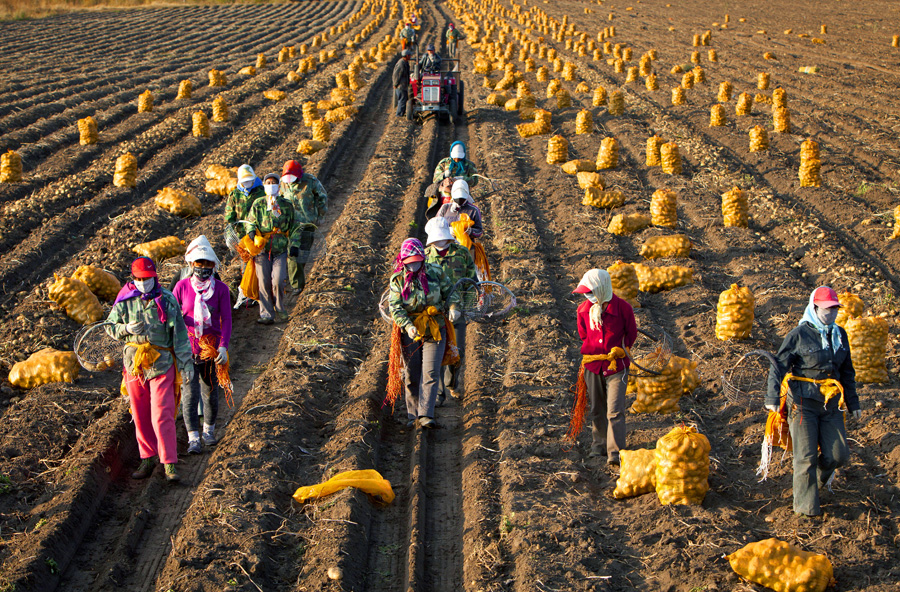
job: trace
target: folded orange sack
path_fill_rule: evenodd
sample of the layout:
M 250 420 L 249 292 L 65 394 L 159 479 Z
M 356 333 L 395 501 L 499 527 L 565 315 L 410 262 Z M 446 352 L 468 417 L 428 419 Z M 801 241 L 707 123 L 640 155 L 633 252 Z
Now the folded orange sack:
M 389 504 L 394 500 L 395 495 L 389 482 L 385 479 L 376 470 L 356 470 L 339 473 L 328 480 L 316 485 L 300 487 L 292 496 L 298 503 L 303 503 L 311 499 L 318 499 L 334 493 L 348 487 L 355 487 L 372 496 L 380 503 Z

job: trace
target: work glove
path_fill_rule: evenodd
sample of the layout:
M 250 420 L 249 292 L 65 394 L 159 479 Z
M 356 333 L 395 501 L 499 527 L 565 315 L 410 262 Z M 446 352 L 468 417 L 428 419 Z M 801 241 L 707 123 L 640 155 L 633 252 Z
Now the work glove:
M 862 417 L 862 411 L 859 409 L 852 411 L 852 417 L 856 420 L 860 420 Z
M 127 323 L 125 327 L 127 332 L 132 335 L 142 335 L 146 333 L 146 329 L 145 324 L 142 320 L 138 320 Z
M 220 365 L 227 363 L 229 359 L 227 351 L 227 348 L 223 347 L 218 347 L 218 356 L 214 359 L 215 363 Z
M 182 381 L 184 383 L 188 383 L 192 382 L 195 375 L 195 369 L 193 363 L 189 362 L 190 363 L 185 364 L 182 370 L 181 369 Z
M 765 407 L 768 411 L 773 412 L 778 412 L 779 410 L 778 406 L 774 405 L 766 404 Z
M 289 248 L 289 253 L 290 257 L 295 258 L 299 256 L 299 248 L 295 246 L 293 246 Z
M 462 315 L 458 309 L 455 305 L 450 308 L 448 315 L 448 318 L 451 323 L 455 323 L 460 319 Z
M 248 236 L 252 242 L 255 238 L 255 231 L 251 230 L 248 234 Z
M 419 335 L 419 334 L 416 328 L 413 324 L 408 324 L 405 329 L 409 338 L 415 340 Z

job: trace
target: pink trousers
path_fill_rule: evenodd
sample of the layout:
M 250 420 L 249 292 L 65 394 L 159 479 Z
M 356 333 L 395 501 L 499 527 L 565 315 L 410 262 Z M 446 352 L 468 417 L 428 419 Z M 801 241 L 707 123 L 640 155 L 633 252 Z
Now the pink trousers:
M 174 365 L 164 374 L 143 382 L 125 371 L 125 383 L 130 399 L 140 456 L 143 460 L 158 454 L 160 462 L 167 464 L 177 463 L 177 446 L 175 422 L 175 395 L 174 391 L 175 369 Z

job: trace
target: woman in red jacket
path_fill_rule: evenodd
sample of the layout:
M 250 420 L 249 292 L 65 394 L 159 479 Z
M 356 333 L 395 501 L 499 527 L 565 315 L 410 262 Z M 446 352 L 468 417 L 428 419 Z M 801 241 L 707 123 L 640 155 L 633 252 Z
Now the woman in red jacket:
M 584 294 L 587 300 L 577 308 L 577 325 L 580 337 L 583 341 L 581 352 L 584 357 L 599 356 L 614 358 L 590 361 L 585 360 L 584 377 L 590 408 L 590 420 L 592 431 L 592 446 L 590 457 L 607 456 L 607 464 L 619 465 L 619 450 L 625 447 L 626 438 L 625 417 L 625 403 L 628 371 L 630 361 L 624 351 L 630 349 L 636 338 L 636 323 L 632 307 L 629 303 L 613 294 L 610 275 L 606 270 L 593 269 L 585 273 L 574 293 Z M 622 352 L 622 358 L 616 359 L 617 352 Z

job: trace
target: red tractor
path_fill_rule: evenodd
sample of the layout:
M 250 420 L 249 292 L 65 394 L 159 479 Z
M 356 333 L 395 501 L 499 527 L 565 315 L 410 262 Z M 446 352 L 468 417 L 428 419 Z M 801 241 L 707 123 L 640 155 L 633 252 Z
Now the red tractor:
M 406 106 L 406 115 L 408 120 L 424 119 L 431 115 L 435 115 L 442 121 L 450 120 L 456 125 L 465 114 L 464 105 L 464 84 L 460 77 L 460 60 L 443 58 L 440 65 L 440 71 L 426 72 L 420 72 L 420 58 L 417 44 L 416 49 L 416 59 L 410 77 L 409 96 Z

